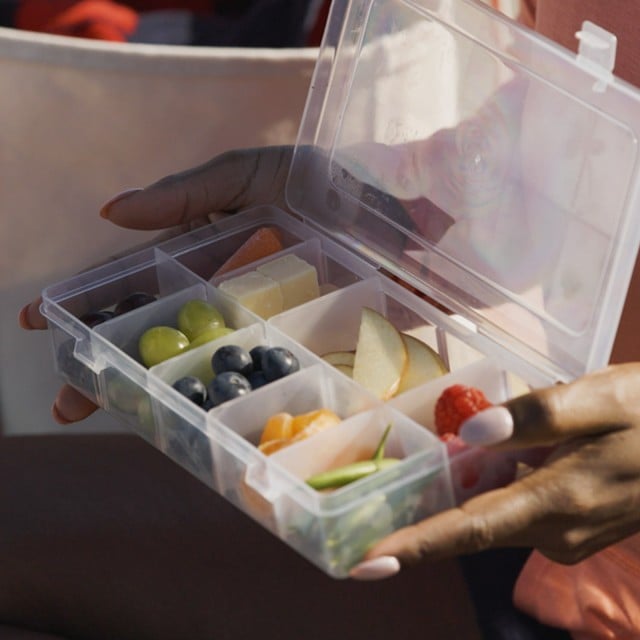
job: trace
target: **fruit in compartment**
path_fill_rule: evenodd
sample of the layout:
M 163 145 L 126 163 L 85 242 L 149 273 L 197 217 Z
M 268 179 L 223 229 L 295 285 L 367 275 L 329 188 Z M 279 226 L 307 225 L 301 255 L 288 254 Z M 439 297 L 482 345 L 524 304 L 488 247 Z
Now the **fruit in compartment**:
M 362 312 L 358 338 L 355 350 L 339 350 L 326 353 L 321 356 L 323 360 L 344 374 L 354 379 L 380 398 L 385 400 L 425 383 L 448 372 L 447 366 L 437 352 L 427 344 L 414 336 L 399 331 L 391 322 L 378 312 L 369 308 L 364 308 Z
M 91 328 L 92 328 L 114 317 L 115 316 L 114 311 L 104 310 L 102 311 L 91 311 L 87 313 L 80 317 L 80 320 L 86 325 Z
M 477 388 L 460 384 L 455 384 L 444 389 L 437 400 L 434 411 L 434 419 L 436 431 L 441 437 L 447 434 L 457 435 L 461 426 L 464 421 L 484 409 L 491 407 L 492 403 L 487 399 L 482 390 Z
M 194 299 L 183 304 L 178 313 L 177 320 L 177 328 L 181 331 L 192 341 L 205 331 L 209 329 L 214 329 L 225 326 L 224 318 L 219 310 L 211 304 L 204 300 L 198 299 Z
M 215 376 L 207 387 L 208 400 L 213 408 L 229 400 L 248 394 L 252 389 L 250 384 L 246 377 L 239 373 L 234 371 L 226 371 Z
M 138 345 L 140 357 L 143 363 L 147 367 L 151 367 L 179 354 L 183 352 L 189 345 L 189 340 L 182 332 L 175 328 L 161 325 L 149 328 L 141 335 Z
M 211 359 L 212 370 L 217 375 L 224 372 L 231 371 L 239 373 L 246 377 L 253 372 L 254 366 L 252 358 L 249 352 L 241 346 L 235 345 L 224 345 L 215 351 Z
M 194 376 L 184 376 L 172 383 L 173 388 L 200 407 L 204 406 L 208 396 L 206 387 L 200 379 Z
M 156 301 L 156 297 L 153 295 L 146 292 L 139 291 L 130 294 L 116 304 L 114 311 L 116 316 L 121 315 L 128 312 Z
M 186 350 L 194 348 L 233 332 L 235 330 L 225 326 L 221 312 L 208 302 L 198 299 L 193 299 L 183 304 L 178 311 L 176 318 L 177 328 L 165 325 L 155 326 L 148 329 L 140 336 L 138 344 L 139 355 L 144 365 L 150 367 L 181 353 Z
M 353 367 L 355 359 L 355 351 L 333 351 L 335 352 L 330 352 L 323 355 L 322 358 L 324 360 L 328 363 L 334 366 L 344 366 Z
M 265 455 L 269 455 L 285 447 L 307 438 L 320 431 L 340 423 L 341 419 L 339 415 L 327 408 L 323 408 L 293 416 L 285 411 L 273 415 L 266 422 L 261 435 L 258 447 Z
M 391 398 L 399 388 L 400 381 L 407 365 L 407 349 L 400 333 L 382 314 L 370 308 L 364 307 L 362 313 L 353 368 L 353 379 L 377 397 L 383 400 Z
M 236 331 L 230 327 L 220 326 L 218 327 L 210 327 L 202 331 L 197 337 L 190 341 L 188 349 L 193 349 L 224 336 L 228 335 Z
M 261 363 L 261 368 L 267 381 L 273 381 L 289 375 L 299 370 L 300 366 L 297 358 L 291 351 L 283 347 L 276 346 L 268 349 L 262 354 Z
M 173 383 L 174 388 L 207 411 L 228 400 L 239 397 L 280 377 L 291 374 L 299 369 L 299 361 L 289 350 L 279 347 L 269 347 L 261 344 L 249 351 L 238 345 L 222 345 L 211 355 L 210 367 L 213 378 L 205 385 L 203 381 L 195 376 L 187 375 Z M 275 377 L 267 377 L 262 368 L 264 362 L 270 369 L 270 375 Z M 204 388 L 204 398 L 198 398 Z
M 401 336 L 405 344 L 408 358 L 406 367 L 401 378 L 399 386 L 396 392 L 396 395 L 425 383 L 446 374 L 449 371 L 443 361 L 435 350 L 425 343 L 413 336 L 402 332 Z
M 92 328 L 106 321 L 148 304 L 156 300 L 156 296 L 146 292 L 138 291 L 130 294 L 116 303 L 114 308 L 95 309 L 90 311 L 79 317 L 83 323 Z
M 252 234 L 220 267 L 213 276 L 219 276 L 232 270 L 237 269 L 282 250 L 284 248 L 279 231 L 272 227 L 261 227 Z

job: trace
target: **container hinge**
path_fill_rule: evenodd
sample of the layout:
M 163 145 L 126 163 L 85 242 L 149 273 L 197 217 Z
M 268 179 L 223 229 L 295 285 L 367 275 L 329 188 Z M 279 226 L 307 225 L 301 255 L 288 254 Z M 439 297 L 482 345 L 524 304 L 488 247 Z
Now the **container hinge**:
M 581 30 L 575 34 L 579 42 L 577 61 L 579 65 L 596 76 L 598 80 L 593 87 L 593 91 L 603 93 L 613 78 L 613 71 L 615 64 L 617 44 L 617 36 L 589 21 L 583 21 Z

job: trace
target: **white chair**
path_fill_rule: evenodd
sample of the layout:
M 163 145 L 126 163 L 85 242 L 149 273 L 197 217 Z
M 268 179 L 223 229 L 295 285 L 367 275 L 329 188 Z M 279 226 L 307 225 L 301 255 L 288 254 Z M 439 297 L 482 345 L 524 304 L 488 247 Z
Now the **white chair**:
M 45 35 L 0 28 L 0 385 L 0 432 L 6 435 L 62 431 L 50 417 L 50 407 L 59 383 L 53 372 L 48 335 L 23 332 L 15 321 L 22 305 L 39 294 L 43 287 L 147 239 L 142 232 L 123 231 L 98 217 L 99 206 L 112 195 L 128 187 L 142 186 L 167 174 L 192 166 L 230 148 L 294 142 L 317 53 L 316 49 L 236 49 L 117 44 Z M 64 432 L 110 431 L 123 429 L 103 411 Z

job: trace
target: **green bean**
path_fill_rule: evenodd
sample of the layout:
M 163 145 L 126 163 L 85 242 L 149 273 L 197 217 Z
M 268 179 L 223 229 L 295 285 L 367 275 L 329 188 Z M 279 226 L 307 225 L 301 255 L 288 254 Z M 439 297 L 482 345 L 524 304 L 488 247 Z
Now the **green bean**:
M 331 470 L 314 475 L 306 480 L 307 484 L 316 490 L 320 490 L 341 487 L 379 471 L 387 468 L 396 464 L 400 460 L 393 458 L 384 458 L 380 460 L 367 460 L 353 463 Z
M 389 432 L 391 428 L 391 423 L 386 428 L 384 433 L 371 459 L 348 464 L 341 467 L 317 474 L 307 479 L 306 483 L 313 488 L 317 490 L 321 490 L 341 487 L 379 471 L 387 468 L 395 464 L 400 461 L 395 458 L 384 458 L 384 451 Z

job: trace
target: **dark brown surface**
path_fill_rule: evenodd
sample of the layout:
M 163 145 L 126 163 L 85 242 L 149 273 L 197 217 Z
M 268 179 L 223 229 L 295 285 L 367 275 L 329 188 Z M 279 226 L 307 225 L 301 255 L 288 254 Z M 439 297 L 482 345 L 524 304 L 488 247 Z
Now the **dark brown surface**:
M 361 583 L 331 580 L 208 488 L 135 436 L 55 436 L 0 438 L 0 626 L 0 640 L 13 640 L 11 626 L 52 633 L 67 638 L 123 640 L 282 638 L 372 640 L 418 636 L 432 640 L 457 638 L 475 640 L 478 636 L 472 607 L 457 562 L 453 561 L 415 568 L 383 582 Z

